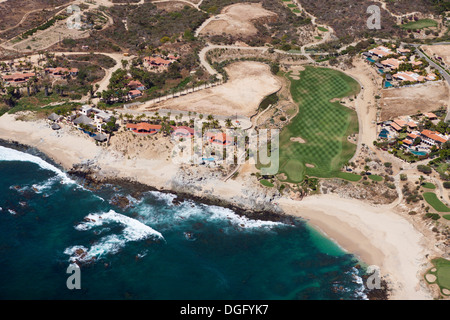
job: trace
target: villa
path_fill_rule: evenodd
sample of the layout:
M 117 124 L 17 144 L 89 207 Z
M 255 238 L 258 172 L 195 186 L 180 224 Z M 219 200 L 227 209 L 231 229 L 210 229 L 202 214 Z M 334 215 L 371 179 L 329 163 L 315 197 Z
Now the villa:
M 55 68 L 47 68 L 43 70 L 46 72 L 44 73 L 49 74 L 55 77 L 61 78 L 68 75 L 74 76 L 78 75 L 79 70 L 76 68 L 68 68 L 59 67 Z
M 381 61 L 381 64 L 385 67 L 393 69 L 398 69 L 399 65 L 404 62 L 403 61 L 393 58 L 389 58 L 391 59 L 388 59 Z
M 128 93 L 130 99 L 134 99 L 135 98 L 140 97 L 142 96 L 142 92 L 139 90 L 130 90 Z
M 190 138 L 194 136 L 194 129 L 189 127 L 183 126 L 179 126 L 181 127 L 176 127 L 173 133 L 171 134 L 174 136 L 176 136 Z
M 435 114 L 430 112 L 431 113 L 425 113 L 424 116 L 431 120 L 436 120 L 438 118 Z
M 390 55 L 395 54 L 388 48 L 383 46 L 379 46 L 379 47 L 369 50 L 368 52 L 380 58 L 383 58 Z
M 209 132 L 208 131 L 207 136 L 210 142 L 214 144 L 227 145 L 233 145 L 234 143 L 234 137 L 230 136 L 225 133 L 213 133 Z
M 128 123 L 126 126 L 126 128 L 135 133 L 146 134 L 155 134 L 161 130 L 162 126 L 160 125 L 154 125 L 143 122 L 141 123 L 136 124 Z
M 419 82 L 424 80 L 424 77 L 419 75 L 419 74 L 413 72 L 403 71 L 405 72 L 400 72 L 393 75 L 394 78 L 401 81 L 406 81 L 415 82 L 419 81 Z
M 397 48 L 397 53 L 404 55 L 410 53 L 411 51 L 410 49 L 400 48 L 398 50 Z
M 19 84 L 24 83 L 37 74 L 34 73 L 17 73 L 9 75 L 5 75 L 1 78 L 3 78 L 3 81 L 8 82 L 15 84 Z
M 144 57 L 144 62 L 150 65 L 157 66 L 169 66 L 169 65 L 174 62 L 171 60 L 166 60 L 160 57 Z
M 431 146 L 433 146 L 435 145 L 439 147 L 440 146 L 447 141 L 447 138 L 440 134 L 434 131 L 428 130 L 423 130 L 420 135 L 423 142 Z
M 146 88 L 140 81 L 136 80 L 133 80 L 129 82 L 127 86 L 132 90 L 138 90 L 142 91 L 146 89 Z

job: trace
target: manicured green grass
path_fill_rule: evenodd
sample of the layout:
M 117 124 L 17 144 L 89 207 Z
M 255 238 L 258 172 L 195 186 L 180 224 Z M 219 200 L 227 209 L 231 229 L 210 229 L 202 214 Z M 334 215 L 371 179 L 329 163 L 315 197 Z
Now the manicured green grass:
M 399 26 L 404 29 L 409 29 L 414 30 L 426 28 L 431 27 L 437 27 L 438 25 L 437 21 L 436 21 L 432 19 L 421 19 L 421 20 L 409 22 Z
M 447 220 L 450 220 L 450 214 L 446 214 L 448 215 L 443 215 L 442 217 Z
M 295 13 L 301 13 L 301 9 L 300 11 L 298 8 L 291 10 Z
M 450 261 L 446 259 L 442 258 L 438 258 L 431 261 L 434 266 L 435 269 L 436 267 L 436 271 L 430 271 L 434 269 L 433 268 L 428 271 L 427 274 L 431 274 L 436 276 L 436 281 L 431 283 L 436 283 L 440 288 L 441 289 L 441 293 L 443 293 L 442 290 L 445 289 L 450 290 Z
M 427 182 L 425 183 L 423 183 L 422 186 L 423 188 L 432 189 L 436 189 L 436 186 L 434 184 Z
M 262 179 L 261 181 L 260 179 L 260 183 L 265 186 L 268 187 L 273 187 L 274 185 L 270 182 L 267 180 Z
M 293 98 L 299 105 L 299 112 L 280 133 L 280 167 L 279 171 L 285 173 L 290 182 L 301 182 L 305 175 L 316 177 L 335 177 L 342 174 L 340 171 L 344 163 L 351 159 L 357 146 L 347 141 L 348 135 L 358 132 L 358 121 L 356 112 L 342 105 L 338 102 L 329 102 L 333 99 L 357 94 L 360 88 L 358 83 L 350 77 L 339 71 L 325 68 L 320 68 L 307 66 L 301 73 L 299 80 L 291 79 L 287 73 L 286 77 L 291 83 L 291 93 Z M 301 137 L 307 143 L 301 143 L 289 140 L 296 137 Z M 314 168 L 305 167 L 307 163 L 314 164 Z
M 371 175 L 367 176 L 370 177 L 368 178 L 374 181 L 381 182 L 383 179 L 383 177 L 378 175 Z
M 449 208 L 443 203 L 439 200 L 435 193 L 431 192 L 426 192 L 422 194 L 425 199 L 436 211 L 441 212 L 450 212 L 450 208 Z
M 295 4 L 291 3 L 289 4 L 287 4 L 287 6 L 293 8 L 297 7 Z
M 354 182 L 360 181 L 362 177 L 360 175 L 352 173 L 344 172 L 340 172 L 336 174 L 337 177 L 346 180 Z
M 319 31 L 324 32 L 328 32 L 328 29 L 327 29 L 323 27 L 319 26 L 318 29 Z

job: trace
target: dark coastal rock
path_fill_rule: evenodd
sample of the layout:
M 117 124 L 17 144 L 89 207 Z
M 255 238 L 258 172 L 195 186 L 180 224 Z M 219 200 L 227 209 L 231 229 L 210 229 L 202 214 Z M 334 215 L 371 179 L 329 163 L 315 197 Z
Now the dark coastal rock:
M 122 209 L 126 209 L 130 206 L 130 202 L 128 198 L 120 195 L 115 195 L 111 200 L 111 204 L 117 206 Z

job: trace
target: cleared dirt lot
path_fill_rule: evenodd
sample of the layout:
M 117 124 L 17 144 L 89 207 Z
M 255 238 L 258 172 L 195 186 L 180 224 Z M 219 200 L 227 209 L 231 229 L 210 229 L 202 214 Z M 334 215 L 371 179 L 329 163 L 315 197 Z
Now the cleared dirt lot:
M 226 7 L 222 10 L 221 14 L 212 19 L 204 26 L 200 32 L 200 34 L 218 35 L 226 34 L 236 36 L 251 36 L 256 34 L 257 30 L 253 23 L 255 20 L 266 19 L 272 20 L 277 19 L 277 14 L 274 13 L 263 8 L 261 3 L 239 3 Z
M 7 42 L 6 46 L 19 51 L 42 50 L 47 48 L 59 42 L 66 38 L 74 39 L 78 39 L 90 36 L 89 35 L 89 32 L 75 29 L 68 29 L 66 20 L 62 20 L 57 22 L 54 26 L 42 31 L 38 31 L 37 33 L 30 37 L 15 44 L 11 42 Z
M 178 98 L 167 100 L 156 105 L 159 107 L 167 109 L 183 110 L 195 112 L 207 115 L 211 114 L 216 115 L 233 116 L 237 114 L 243 116 L 250 116 L 254 114 L 262 100 L 268 95 L 277 91 L 281 88 L 281 81 L 272 74 L 268 65 L 257 62 L 247 61 L 234 63 L 225 68 L 229 76 L 229 81 L 222 85 L 192 93 Z M 149 105 L 143 105 L 139 108 L 144 112 Z
M 382 109 L 380 120 L 382 121 L 391 120 L 398 116 L 407 115 L 412 115 L 421 112 L 430 112 L 438 109 L 443 106 L 447 108 L 449 107 L 450 99 L 449 88 L 446 82 L 441 81 L 439 82 L 432 82 L 412 87 L 393 89 L 382 89 L 381 94 L 380 105 Z
M 431 57 L 436 56 L 441 57 L 444 63 L 448 66 L 450 65 L 450 45 L 434 45 L 430 46 L 422 46 L 422 49 Z

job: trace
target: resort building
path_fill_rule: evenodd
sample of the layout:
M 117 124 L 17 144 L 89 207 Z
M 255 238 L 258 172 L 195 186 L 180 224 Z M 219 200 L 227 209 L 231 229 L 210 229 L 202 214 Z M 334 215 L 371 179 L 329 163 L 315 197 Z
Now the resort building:
M 48 120 L 55 122 L 56 122 L 60 121 L 63 117 L 58 115 L 54 113 L 53 113 L 48 116 Z
M 83 105 L 81 108 L 81 113 L 86 116 L 89 116 L 92 111 L 93 113 L 93 108 L 89 105 Z

